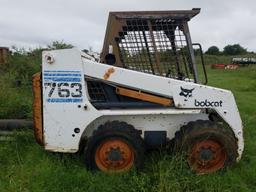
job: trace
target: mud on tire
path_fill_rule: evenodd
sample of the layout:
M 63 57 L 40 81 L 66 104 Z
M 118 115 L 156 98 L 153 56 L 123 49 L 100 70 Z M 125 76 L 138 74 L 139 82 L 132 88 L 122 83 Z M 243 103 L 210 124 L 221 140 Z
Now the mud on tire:
M 237 140 L 235 137 L 233 132 L 228 128 L 220 124 L 207 120 L 197 120 L 199 121 L 190 122 L 186 125 L 181 127 L 180 131 L 176 132 L 175 137 L 174 144 L 174 148 L 175 152 L 186 154 L 185 155 L 192 170 L 198 173 L 210 173 L 231 165 L 235 163 L 237 156 L 238 158 L 237 147 Z

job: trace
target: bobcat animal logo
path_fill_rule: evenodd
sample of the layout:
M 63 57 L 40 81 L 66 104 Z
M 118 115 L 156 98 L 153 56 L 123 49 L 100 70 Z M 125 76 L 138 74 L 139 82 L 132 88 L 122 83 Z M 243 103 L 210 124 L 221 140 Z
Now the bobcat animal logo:
M 181 91 L 179 95 L 184 97 L 187 98 L 192 97 L 192 93 L 195 88 L 191 89 L 186 89 L 182 87 L 180 87 Z M 187 99 L 184 100 L 187 101 Z

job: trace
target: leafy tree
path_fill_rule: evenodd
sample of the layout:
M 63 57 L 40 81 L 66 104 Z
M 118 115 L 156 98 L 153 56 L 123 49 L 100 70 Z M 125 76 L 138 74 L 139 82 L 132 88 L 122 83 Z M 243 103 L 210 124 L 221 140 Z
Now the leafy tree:
M 62 39 L 62 41 L 53 41 L 52 44 L 47 46 L 49 50 L 50 48 L 51 50 L 54 49 L 69 49 L 75 47 L 71 44 L 69 44 L 65 43 Z
M 224 47 L 224 52 L 223 50 L 224 55 L 237 55 L 246 54 L 247 52 L 247 50 L 240 45 L 239 44 L 236 44 L 232 45 L 228 45 Z
M 219 55 L 220 53 L 219 48 L 216 46 L 213 46 L 209 47 L 207 51 L 206 50 L 205 54 L 214 55 Z

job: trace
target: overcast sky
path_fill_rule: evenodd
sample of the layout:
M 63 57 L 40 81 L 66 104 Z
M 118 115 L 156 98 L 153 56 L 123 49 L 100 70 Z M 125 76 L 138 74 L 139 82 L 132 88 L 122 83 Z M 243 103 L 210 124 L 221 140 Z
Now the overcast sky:
M 221 48 L 228 44 L 233 44 L 238 43 L 252 51 L 256 51 L 256 0 L 0 0 L 0 46 L 10 46 L 15 45 L 19 47 L 32 47 L 45 46 L 55 40 L 63 40 L 74 45 L 80 49 L 91 47 L 96 51 L 101 51 L 109 11 L 135 10 L 169 10 L 201 8 L 201 13 L 191 20 L 189 24 L 193 42 L 200 42 L 203 46 L 205 51 L 210 45 L 215 45 Z

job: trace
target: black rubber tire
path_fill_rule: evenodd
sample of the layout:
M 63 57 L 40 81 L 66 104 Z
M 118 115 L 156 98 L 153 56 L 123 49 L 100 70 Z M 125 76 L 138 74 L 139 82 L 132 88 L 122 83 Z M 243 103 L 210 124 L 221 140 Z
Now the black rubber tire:
M 227 156 L 224 166 L 222 168 L 233 165 L 236 161 L 237 156 L 238 158 L 237 148 L 238 148 L 237 144 L 237 140 L 233 132 L 230 128 L 226 127 L 225 127 L 221 124 L 212 121 L 206 120 L 196 120 L 198 121 L 190 122 L 186 125 L 181 127 L 180 131 L 179 131 L 175 133 L 174 146 L 174 150 L 176 153 L 183 154 L 188 158 L 192 149 L 196 142 L 206 140 L 214 140 L 218 142 L 223 148 L 226 152 Z
M 84 150 L 85 159 L 85 163 L 87 167 L 91 170 L 100 170 L 97 166 L 95 160 L 95 154 L 97 149 L 103 141 L 105 141 L 112 138 L 119 138 L 123 140 L 127 143 L 132 147 L 134 153 L 134 157 L 133 166 L 137 169 L 141 168 L 144 160 L 144 157 L 145 149 L 143 140 L 140 135 L 141 133 L 140 131 L 135 129 L 132 125 L 130 125 L 125 122 L 114 121 L 110 122 L 110 121 L 103 124 L 105 125 L 100 125 L 97 130 L 94 131 L 93 134 L 88 140 Z

